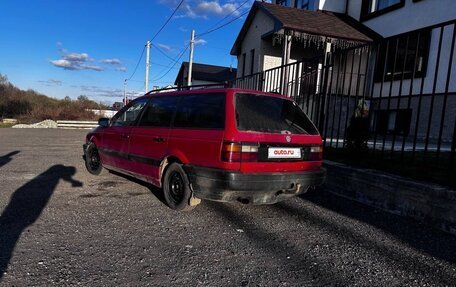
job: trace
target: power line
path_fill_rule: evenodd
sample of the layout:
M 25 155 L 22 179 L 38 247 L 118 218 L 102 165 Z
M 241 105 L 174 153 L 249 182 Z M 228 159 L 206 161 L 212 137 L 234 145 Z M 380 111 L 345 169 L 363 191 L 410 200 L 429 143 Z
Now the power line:
M 152 41 L 154 40 L 165 27 L 172 18 L 177 11 L 180 7 L 184 1 L 185 0 L 181 0 L 177 7 L 175 8 L 173 12 L 168 18 L 159 30 L 153 37 L 151 40 Z
M 200 37 L 211 33 L 216 31 L 228 25 L 237 20 L 245 15 L 249 13 L 249 11 L 247 11 L 238 16 L 239 17 L 234 18 L 231 20 L 218 27 L 211 29 L 203 33 L 196 36 L 196 37 Z
M 228 18 L 237 11 L 248 2 L 251 0 L 245 0 L 244 2 L 240 4 L 237 8 L 230 13 L 228 14 L 222 19 L 215 24 L 210 28 L 207 30 L 210 30 L 214 28 Z
M 156 48 L 160 53 L 169 59 L 173 61 L 175 61 L 174 59 L 169 56 L 163 51 L 162 50 L 162 49 L 153 43 L 152 42 L 152 46 Z
M 130 77 L 125 80 L 130 81 L 135 74 L 140 63 L 144 54 L 146 46 L 144 46 L 139 59 L 133 72 Z
M 185 0 L 181 0 L 180 2 L 162 26 L 153 37 L 151 41 L 153 41 L 160 33 L 166 26 L 180 7 L 184 1 Z M 144 46 L 139 59 L 137 63 L 133 72 L 130 77 L 126 79 L 126 81 L 130 81 L 135 74 L 140 63 L 143 57 L 145 50 L 146 46 Z
M 189 47 L 190 46 L 189 44 L 185 46 L 185 47 L 181 52 L 176 59 L 173 59 L 174 63 L 173 64 L 168 70 L 166 73 L 151 81 L 156 81 L 160 80 L 166 76 L 175 66 L 180 60 L 186 51 Z

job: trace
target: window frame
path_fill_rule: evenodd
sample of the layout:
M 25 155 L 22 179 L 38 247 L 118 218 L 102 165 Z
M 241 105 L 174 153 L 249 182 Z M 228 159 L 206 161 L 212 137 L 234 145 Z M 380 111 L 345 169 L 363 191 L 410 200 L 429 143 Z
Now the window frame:
M 246 63 L 246 53 L 243 53 L 242 56 L 242 75 L 240 76 L 245 77 Z
M 419 30 L 413 31 L 391 37 L 384 39 L 380 46 L 384 48 L 378 57 L 374 73 L 374 83 L 377 83 L 391 81 L 398 81 L 403 78 L 404 80 L 411 79 L 425 78 L 427 75 L 428 65 L 430 53 L 430 46 L 431 46 L 433 30 L 431 29 L 421 29 Z M 385 69 L 385 63 L 388 59 L 386 48 L 386 43 L 389 42 L 388 53 L 389 55 L 390 49 L 394 49 L 393 56 L 396 52 L 396 42 L 398 38 L 401 43 L 406 43 L 406 39 L 414 34 L 419 35 L 420 43 L 424 45 L 423 50 L 423 58 L 421 71 L 412 70 L 408 72 L 404 70 L 402 76 L 402 66 L 400 69 L 401 73 L 395 74 L 393 70 L 392 75 L 387 75 L 388 65 L 386 65 L 386 72 Z M 396 58 L 396 64 L 400 61 Z M 413 57 L 416 52 L 413 50 Z M 407 53 L 408 58 L 411 54 Z M 409 51 L 409 47 L 407 47 L 407 51 Z M 404 61 L 408 61 L 404 57 Z M 424 44 L 423 41 L 427 41 Z M 415 65 L 414 69 L 416 69 Z
M 142 128 L 170 128 L 173 126 L 173 122 L 175 117 L 178 106 L 182 96 L 179 95 L 175 96 L 169 96 L 162 95 L 158 96 L 152 96 L 146 104 L 139 118 L 136 122 L 136 126 Z M 173 113 L 172 113 L 169 125 L 165 126 L 151 125 L 140 125 L 144 115 L 145 115 L 146 109 L 154 100 L 155 99 L 168 98 L 172 98 L 176 98 L 176 106 L 174 109 Z
M 366 21 L 371 19 L 388 13 L 401 8 L 405 6 L 405 0 L 400 0 L 400 2 L 387 7 L 380 10 L 377 10 L 373 12 L 369 12 L 368 10 L 372 0 L 363 0 L 362 2 L 360 20 L 362 21 Z
M 254 74 L 254 70 L 255 54 L 255 49 L 251 49 L 250 54 L 251 60 L 250 71 L 250 75 L 253 75 Z
M 220 131 L 224 131 L 226 127 L 226 102 L 227 96 L 226 98 L 226 93 L 222 92 L 217 92 L 219 93 L 199 93 L 185 94 L 178 96 L 179 98 L 171 123 L 170 128 L 173 129 L 196 130 L 207 130 Z M 178 111 L 181 106 L 182 100 L 187 97 L 191 97 L 192 96 L 201 96 L 206 97 L 219 96 L 223 97 L 223 104 L 224 102 L 223 111 L 223 120 L 222 127 L 218 128 L 214 128 L 196 127 L 192 126 L 188 127 L 179 127 L 175 125 L 176 120 Z
M 312 11 L 313 10 L 315 5 L 315 1 L 311 0 L 300 0 L 302 1 L 300 6 L 298 6 L 299 1 L 297 0 L 295 0 L 294 4 L 294 8 L 306 10 Z
M 294 106 L 299 115 L 305 122 L 306 127 L 298 126 L 306 133 L 291 133 L 297 135 L 307 135 L 312 136 L 320 134 L 316 126 L 309 117 L 297 103 L 293 100 L 289 98 L 277 97 L 257 93 L 241 92 L 236 92 L 233 96 L 234 102 L 235 114 L 239 113 L 238 106 L 239 102 L 239 98 L 244 96 L 251 97 L 263 97 L 267 99 L 281 100 L 288 103 L 293 106 Z M 237 115 L 235 117 L 235 127 L 238 132 L 253 133 L 281 134 L 283 134 L 277 131 L 267 131 L 256 129 L 247 129 L 240 126 L 241 118 Z
M 291 1 L 289 0 L 276 0 L 276 4 L 282 6 L 286 7 L 290 7 Z
M 129 127 L 136 126 L 138 122 L 138 121 L 142 116 L 144 109 L 144 108 L 148 103 L 150 99 L 145 97 L 143 98 L 139 98 L 132 101 L 126 105 L 120 110 L 114 116 L 110 121 L 110 127 Z M 132 106 L 138 102 L 145 100 L 145 104 L 142 108 L 140 112 L 134 121 L 132 121 L 129 125 L 121 126 L 115 126 L 114 124 L 116 120 L 120 117 Z

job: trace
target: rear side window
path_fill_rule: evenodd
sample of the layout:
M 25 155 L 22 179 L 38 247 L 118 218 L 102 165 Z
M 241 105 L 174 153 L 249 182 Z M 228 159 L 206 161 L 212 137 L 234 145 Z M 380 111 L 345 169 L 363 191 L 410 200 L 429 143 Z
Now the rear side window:
M 268 96 L 251 94 L 236 94 L 236 118 L 238 130 L 245 131 L 249 131 L 273 133 L 283 133 L 304 134 L 317 135 L 318 131 L 302 110 L 292 101 L 290 100 Z
M 169 127 L 174 113 L 176 109 L 179 98 L 180 97 L 172 96 L 162 97 L 156 97 L 151 99 L 146 107 L 142 117 L 138 125 L 141 126 L 166 127 Z
M 181 128 L 211 129 L 223 129 L 225 124 L 225 94 L 205 94 L 203 95 L 194 95 L 182 96 L 179 104 L 174 123 L 174 127 Z

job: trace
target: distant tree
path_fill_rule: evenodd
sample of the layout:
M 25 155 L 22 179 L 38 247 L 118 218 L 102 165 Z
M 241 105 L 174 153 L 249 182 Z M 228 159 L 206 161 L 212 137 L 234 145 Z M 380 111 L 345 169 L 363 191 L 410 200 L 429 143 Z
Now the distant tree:
M 30 89 L 26 91 L 20 89 L 11 84 L 7 79 L 6 75 L 0 74 L 0 118 L 9 117 L 17 118 L 22 122 L 29 123 L 47 119 L 60 120 L 94 120 L 98 118 L 95 114 L 87 109 L 98 109 L 99 104 L 91 100 L 87 96 L 81 95 L 75 102 L 68 96 L 63 99 L 57 99 L 46 96 Z
M 83 95 L 80 95 L 77 99 L 78 101 L 83 102 L 89 102 L 90 100 L 87 96 Z

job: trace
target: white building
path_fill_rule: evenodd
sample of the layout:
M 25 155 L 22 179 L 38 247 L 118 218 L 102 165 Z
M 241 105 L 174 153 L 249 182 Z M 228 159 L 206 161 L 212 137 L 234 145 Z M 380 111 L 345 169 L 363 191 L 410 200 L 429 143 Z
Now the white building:
M 300 96 L 304 85 L 302 78 L 307 67 L 315 72 L 315 90 L 307 91 L 308 95 L 324 93 L 330 99 L 334 96 L 334 105 L 344 100 L 355 101 L 362 97 L 368 99 L 372 110 L 372 129 L 387 134 L 413 135 L 419 138 L 431 137 L 451 141 L 456 110 L 456 73 L 455 48 L 456 0 L 273 0 L 272 4 L 255 2 L 230 52 L 238 58 L 238 77 L 255 77 L 257 87 L 271 89 L 271 69 L 277 68 L 276 76 L 287 78 L 280 83 L 282 93 Z M 307 112 L 318 116 L 327 115 L 327 120 L 333 122 L 345 118 L 345 114 L 352 114 L 356 103 L 347 104 L 343 115 L 333 115 L 327 110 L 314 110 L 315 100 L 314 96 L 306 101 Z M 287 69 L 283 66 L 303 59 L 306 64 Z M 312 67 L 307 61 L 319 56 L 321 60 Z M 326 73 L 320 73 L 324 65 Z M 350 47 L 360 47 L 365 47 L 350 50 Z

